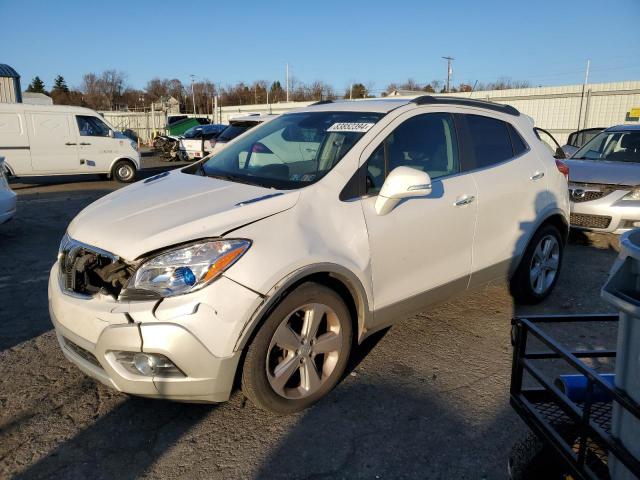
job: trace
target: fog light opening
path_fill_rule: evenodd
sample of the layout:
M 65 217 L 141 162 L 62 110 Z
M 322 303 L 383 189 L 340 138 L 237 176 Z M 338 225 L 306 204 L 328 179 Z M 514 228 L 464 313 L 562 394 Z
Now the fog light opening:
M 119 352 L 113 352 L 116 361 L 129 372 L 136 375 L 140 375 L 148 377 L 183 377 L 187 376 L 165 355 L 154 353 L 117 351 Z

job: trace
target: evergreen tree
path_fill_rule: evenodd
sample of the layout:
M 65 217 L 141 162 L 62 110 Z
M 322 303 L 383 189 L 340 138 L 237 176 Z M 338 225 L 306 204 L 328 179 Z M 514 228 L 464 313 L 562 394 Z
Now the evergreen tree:
M 52 92 L 65 93 L 69 93 L 69 89 L 64 78 L 60 75 L 58 75 L 54 80 L 54 85 L 52 91 Z
M 40 76 L 36 76 L 28 86 L 27 89 L 28 92 L 41 93 L 46 94 L 45 85 L 43 81 L 38 77 Z

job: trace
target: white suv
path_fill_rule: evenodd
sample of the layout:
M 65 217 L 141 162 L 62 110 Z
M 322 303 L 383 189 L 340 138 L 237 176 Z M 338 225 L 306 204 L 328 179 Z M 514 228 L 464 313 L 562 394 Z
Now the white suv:
M 548 295 L 557 280 L 568 224 L 567 172 L 535 135 L 532 121 L 512 107 L 470 100 L 425 96 L 417 99 L 325 102 L 287 113 L 238 137 L 220 152 L 182 170 L 168 171 L 110 194 L 89 206 L 70 223 L 49 281 L 50 312 L 64 355 L 89 375 L 118 390 L 138 395 L 184 401 L 215 402 L 227 400 L 237 378 L 244 392 L 257 406 L 284 414 L 303 409 L 327 394 L 342 377 L 353 345 L 408 314 L 508 275 L 517 300 L 536 303 Z

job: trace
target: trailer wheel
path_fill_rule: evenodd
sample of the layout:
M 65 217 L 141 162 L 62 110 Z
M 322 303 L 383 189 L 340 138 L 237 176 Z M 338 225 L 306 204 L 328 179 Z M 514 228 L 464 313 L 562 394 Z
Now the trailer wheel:
M 564 480 L 566 472 L 563 467 L 562 460 L 554 450 L 543 442 L 534 433 L 529 432 L 526 437 L 520 440 L 514 444 L 511 450 L 508 461 L 508 472 L 510 480 Z

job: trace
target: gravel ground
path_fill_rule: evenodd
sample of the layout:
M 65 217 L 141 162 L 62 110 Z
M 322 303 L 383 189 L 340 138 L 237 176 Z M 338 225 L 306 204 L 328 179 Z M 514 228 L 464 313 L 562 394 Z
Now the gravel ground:
M 46 292 L 47 275 L 68 222 L 87 204 L 119 186 L 112 182 L 69 177 L 36 179 L 11 184 L 19 194 L 17 218 L 0 228 L 0 463 L 0 478 L 282 478 L 409 478 L 506 479 L 506 461 L 511 444 L 526 432 L 525 426 L 508 405 L 511 354 L 510 320 L 515 310 L 505 285 L 495 285 L 399 322 L 392 329 L 369 340 L 357 350 L 346 379 L 325 399 L 306 412 L 287 417 L 273 416 L 257 409 L 236 392 L 228 403 L 216 405 L 191 405 L 141 399 L 114 392 L 91 380 L 62 357 L 48 316 Z M 607 312 L 611 309 L 600 299 L 599 290 L 617 253 L 617 237 L 573 234 L 559 283 L 553 295 L 542 304 L 515 313 Z M 594 333 L 594 329 L 584 325 L 565 335 L 564 341 L 590 346 L 610 342 L 615 332 Z M 145 157 L 145 166 L 153 166 L 152 173 L 172 165 Z

